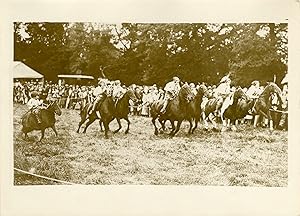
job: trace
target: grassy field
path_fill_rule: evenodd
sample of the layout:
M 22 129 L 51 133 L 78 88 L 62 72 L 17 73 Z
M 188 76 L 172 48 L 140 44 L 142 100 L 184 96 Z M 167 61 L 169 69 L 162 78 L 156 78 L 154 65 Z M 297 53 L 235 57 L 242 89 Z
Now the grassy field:
M 14 104 L 14 167 L 49 177 L 80 184 L 153 184 L 174 185 L 185 184 L 222 186 L 287 186 L 288 178 L 288 144 L 286 131 L 274 131 L 271 135 L 268 129 L 260 128 L 255 129 L 248 125 L 240 125 L 237 132 L 229 131 L 219 133 L 210 131 L 206 132 L 201 125 L 191 137 L 186 135 L 188 125 L 186 121 L 179 132 L 173 139 L 164 134 L 157 136 L 153 135 L 153 128 L 150 117 L 130 116 L 131 126 L 129 134 L 124 134 L 126 123 L 122 121 L 124 128 L 117 134 L 109 133 L 110 139 L 104 139 L 104 133 L 100 132 L 98 122 L 93 123 L 89 128 L 86 134 L 77 134 L 76 129 L 80 119 L 78 110 L 63 110 L 62 116 L 58 117 L 56 125 L 59 134 L 56 138 L 52 129 L 46 129 L 45 138 L 41 143 L 37 142 L 40 136 L 40 132 L 36 131 L 29 133 L 30 140 L 25 141 L 20 132 L 21 128 L 20 121 L 21 117 L 26 111 L 26 106 Z M 48 184 L 57 184 L 57 183 L 20 173 L 15 170 L 14 185 Z M 109 126 L 112 130 L 117 128 L 117 124 L 114 120 Z

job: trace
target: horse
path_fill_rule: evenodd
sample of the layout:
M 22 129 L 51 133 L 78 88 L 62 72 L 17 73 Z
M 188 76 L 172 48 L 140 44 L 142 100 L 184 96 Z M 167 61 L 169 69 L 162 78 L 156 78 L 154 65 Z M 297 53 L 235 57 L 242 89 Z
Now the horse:
M 188 108 L 188 112 L 193 120 L 194 120 L 194 126 L 191 131 L 188 132 L 193 134 L 198 125 L 198 122 L 200 122 L 201 112 L 201 106 L 200 106 L 202 102 L 203 97 L 207 91 L 207 87 L 203 84 L 201 84 L 198 89 L 197 92 L 197 93 L 194 98 L 189 104 Z
M 130 111 L 129 100 L 132 100 L 134 104 L 135 103 L 139 100 L 135 93 L 132 89 L 128 89 L 121 98 L 117 101 L 114 115 L 118 123 L 119 128 L 113 132 L 116 133 L 122 128 L 122 126 L 120 120 L 124 118 L 127 122 L 127 130 L 126 128 L 125 133 L 126 135 L 129 131 L 129 128 L 130 122 L 128 118 L 128 115 Z
M 272 114 L 270 109 L 272 108 L 272 100 L 273 94 L 276 94 L 281 104 L 283 100 L 282 101 L 281 94 L 282 96 L 281 90 L 275 83 L 271 82 L 269 82 L 267 86 L 266 86 L 261 94 L 255 102 L 252 110 L 254 117 L 254 127 L 256 127 L 259 116 L 260 115 L 261 115 L 267 119 L 269 120 L 270 126 L 270 130 L 272 130 L 274 129 L 273 125 L 273 121 Z
M 207 120 L 208 118 L 213 125 L 213 130 L 218 132 L 217 125 L 214 119 L 218 116 L 224 100 L 222 97 L 214 97 L 209 99 L 208 100 L 201 111 L 201 115 L 204 123 L 205 129 L 206 130 L 208 130 L 208 122 Z
M 172 128 L 171 132 L 168 134 L 173 137 L 179 131 L 181 124 L 184 119 L 188 120 L 190 124 L 190 127 L 189 132 L 191 131 L 192 125 L 192 121 L 191 117 L 188 113 L 188 105 L 193 99 L 195 97 L 191 90 L 191 88 L 186 84 L 184 84 L 181 88 L 178 94 L 174 99 L 169 102 L 165 113 L 162 114 L 160 111 L 163 105 L 163 100 L 158 100 L 154 102 L 150 106 L 150 112 L 152 119 L 152 125 L 153 123 L 155 129 L 154 132 L 155 135 L 158 135 L 158 129 L 155 123 L 155 122 L 158 117 L 160 123 L 161 123 L 162 127 L 164 127 L 164 123 L 167 119 L 171 122 Z M 176 128 L 175 125 L 174 121 L 178 121 L 177 122 Z
M 226 126 L 226 122 L 224 119 L 223 124 L 223 129 L 221 130 L 225 130 L 228 125 L 229 127 L 231 122 L 233 124 L 231 129 L 234 131 L 236 130 L 236 120 L 238 120 L 244 118 L 248 113 L 249 115 L 249 110 L 250 110 L 254 103 L 252 99 L 251 101 L 250 98 L 246 95 L 242 89 L 242 88 L 239 87 L 234 93 L 233 96 L 233 101 L 232 105 L 229 105 L 228 108 L 224 110 L 223 117 L 226 119 L 228 119 L 228 123 Z
M 102 130 L 102 124 L 103 124 L 105 132 L 105 138 L 108 138 L 109 124 L 112 120 L 116 118 L 119 125 L 119 127 L 114 133 L 118 132 L 122 127 L 120 122 L 121 118 L 126 120 L 128 124 L 127 128 L 125 132 L 126 134 L 129 132 L 129 128 L 130 122 L 128 118 L 129 108 L 129 99 L 136 100 L 135 93 L 131 90 L 127 90 L 121 98 L 115 103 L 111 95 L 112 94 L 104 94 L 104 98 L 102 103 L 97 105 L 96 106 L 95 111 L 87 118 L 88 111 L 90 110 L 91 104 L 87 104 L 81 111 L 80 113 L 81 119 L 78 126 L 77 133 L 79 133 L 79 131 L 84 122 L 88 121 L 84 129 L 83 133 L 86 133 L 86 131 L 90 124 L 92 124 L 95 120 L 99 118 L 96 114 L 96 111 L 99 111 L 100 113 L 101 118 L 99 122 L 100 127 Z
M 40 116 L 41 122 L 39 125 L 37 119 L 34 115 L 33 113 L 29 112 L 25 113 L 22 118 L 22 126 L 23 126 L 21 130 L 25 135 L 25 139 L 28 138 L 27 132 L 28 133 L 34 130 L 40 130 L 41 132 L 41 137 L 39 141 L 41 141 L 44 137 L 44 135 L 45 129 L 51 127 L 57 137 L 58 134 L 55 127 L 55 121 L 56 123 L 55 115 L 56 113 L 59 117 L 61 114 L 61 110 L 56 101 L 50 103 L 46 109 L 41 109 L 40 112 Z

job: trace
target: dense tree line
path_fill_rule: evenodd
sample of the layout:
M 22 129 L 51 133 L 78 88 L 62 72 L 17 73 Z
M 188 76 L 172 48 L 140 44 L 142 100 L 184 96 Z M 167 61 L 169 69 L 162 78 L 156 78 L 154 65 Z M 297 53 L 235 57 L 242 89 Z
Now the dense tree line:
M 236 85 L 249 85 L 254 78 L 262 82 L 271 81 L 276 77 L 277 83 L 282 79 L 287 70 L 287 24 L 264 23 L 238 24 L 180 23 L 156 24 L 134 23 L 124 23 L 120 25 L 112 24 L 84 23 L 14 23 L 14 60 L 23 61 L 34 69 L 44 74 L 47 80 L 56 80 L 58 74 L 83 74 L 92 75 L 97 78 L 104 76 L 110 79 L 118 79 L 127 84 L 135 83 L 140 84 L 156 84 L 163 85 L 175 75 L 186 81 L 203 82 L 217 84 L 222 76 L 229 73 Z

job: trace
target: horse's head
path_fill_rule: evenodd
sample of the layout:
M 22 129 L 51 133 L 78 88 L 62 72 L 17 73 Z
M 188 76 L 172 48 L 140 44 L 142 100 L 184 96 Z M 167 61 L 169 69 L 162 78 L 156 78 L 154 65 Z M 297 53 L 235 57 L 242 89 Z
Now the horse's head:
M 278 103 L 282 103 L 283 99 L 282 98 L 282 92 L 280 88 L 274 83 L 273 82 L 269 82 L 268 85 L 267 85 L 262 93 L 262 95 L 264 95 L 269 98 L 270 102 L 271 102 L 270 98 L 274 97 L 273 98 L 275 101 L 274 96 L 273 94 L 276 94 L 277 95 L 277 99 L 279 99 Z
M 62 112 L 56 100 L 52 102 L 51 102 L 48 107 L 48 109 L 53 111 L 53 112 L 59 116 L 63 113 Z
M 134 90 L 130 89 L 129 88 L 125 94 L 127 94 L 129 98 L 130 99 L 135 103 L 139 101 L 139 99 L 136 94 Z
M 179 92 L 179 96 L 180 100 L 182 98 L 188 102 L 188 103 L 192 101 L 193 100 L 195 96 L 192 91 L 189 85 L 185 84 L 181 87 L 181 88 Z
M 280 97 L 277 95 L 277 93 L 272 92 L 270 96 L 269 101 L 271 105 L 272 108 L 276 110 L 276 109 L 280 108 L 282 104 L 281 103 Z
M 249 98 L 240 86 L 234 93 L 233 100 L 236 101 L 239 99 L 241 99 L 248 100 Z
M 198 87 L 197 91 L 198 89 L 197 94 L 197 96 L 203 96 L 207 93 L 208 87 L 207 89 L 206 85 L 202 84 Z

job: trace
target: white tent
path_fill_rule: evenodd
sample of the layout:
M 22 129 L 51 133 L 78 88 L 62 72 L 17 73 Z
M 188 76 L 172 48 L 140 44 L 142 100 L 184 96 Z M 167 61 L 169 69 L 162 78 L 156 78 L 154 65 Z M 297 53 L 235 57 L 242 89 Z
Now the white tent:
M 44 76 L 41 74 L 37 72 L 22 62 L 18 61 L 14 61 L 13 68 L 13 78 L 16 79 L 42 79 Z

